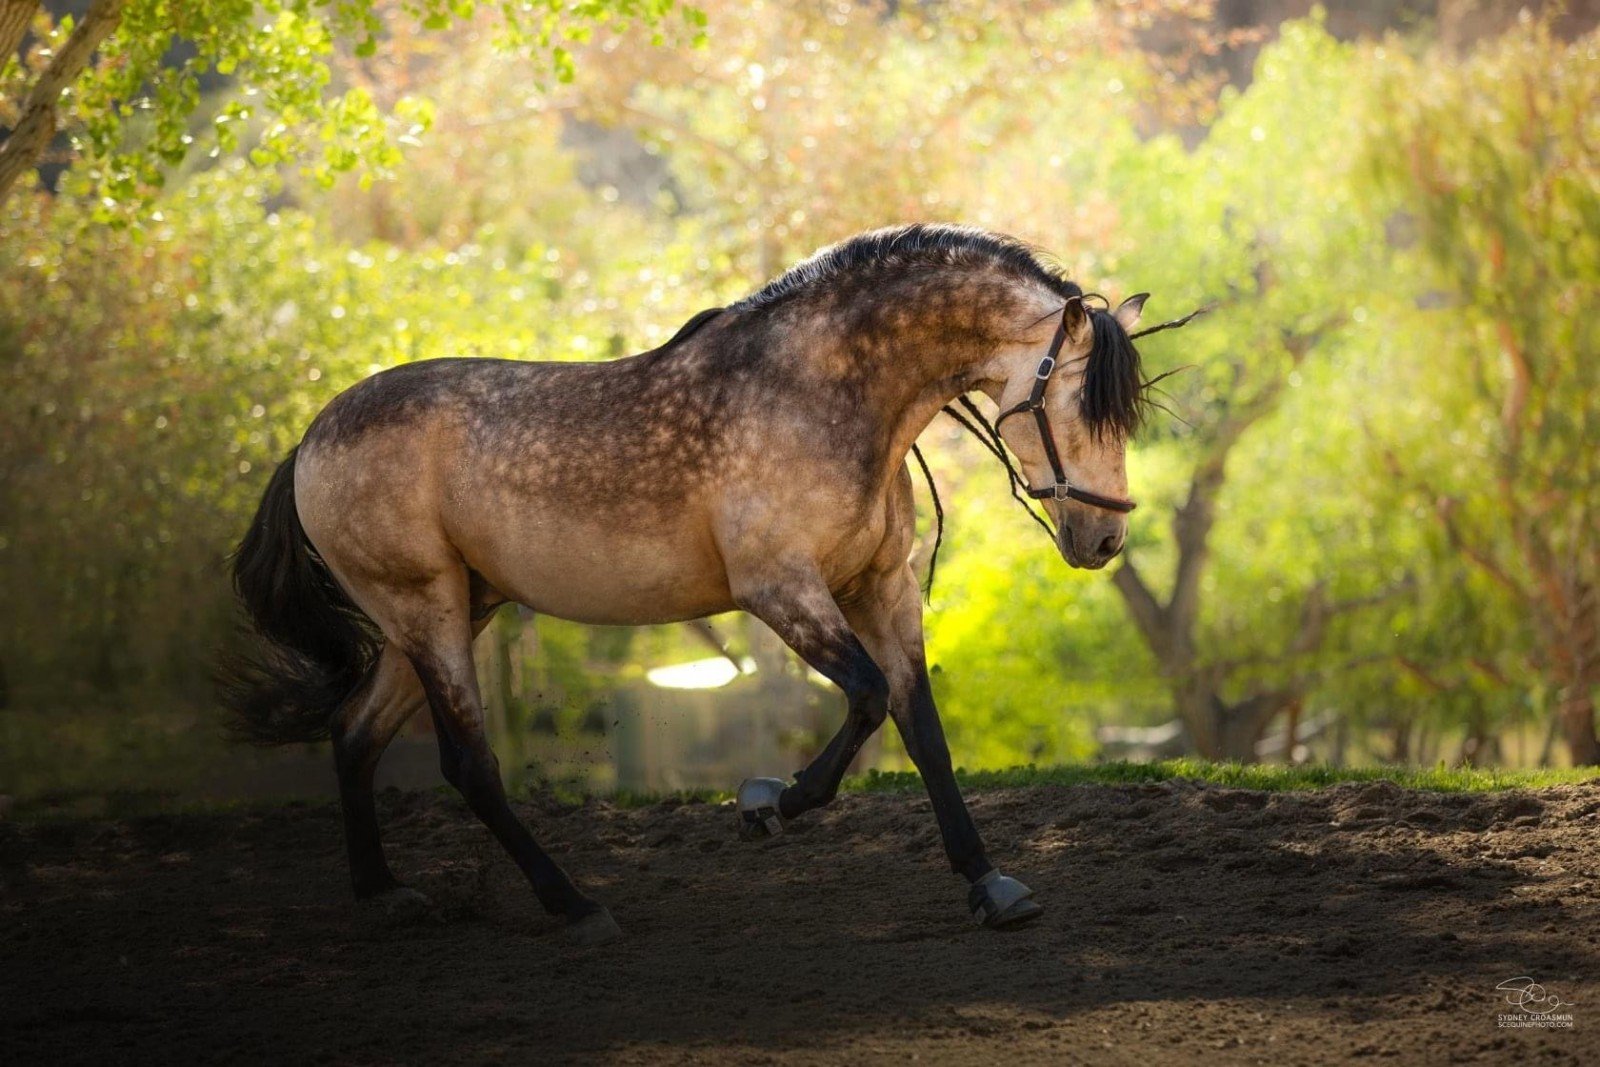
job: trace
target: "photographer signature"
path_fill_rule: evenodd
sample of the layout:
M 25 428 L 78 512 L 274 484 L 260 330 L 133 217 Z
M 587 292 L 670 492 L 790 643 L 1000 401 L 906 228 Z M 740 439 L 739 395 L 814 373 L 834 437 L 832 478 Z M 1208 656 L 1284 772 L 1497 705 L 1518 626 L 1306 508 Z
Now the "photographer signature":
M 1572 1006 L 1571 1002 L 1565 1002 L 1528 976 L 1519 976 L 1502 982 L 1496 987 L 1497 991 L 1506 992 L 1506 1002 L 1521 1011 L 1529 1014 L 1542 1015 L 1555 1011 L 1559 1008 Z

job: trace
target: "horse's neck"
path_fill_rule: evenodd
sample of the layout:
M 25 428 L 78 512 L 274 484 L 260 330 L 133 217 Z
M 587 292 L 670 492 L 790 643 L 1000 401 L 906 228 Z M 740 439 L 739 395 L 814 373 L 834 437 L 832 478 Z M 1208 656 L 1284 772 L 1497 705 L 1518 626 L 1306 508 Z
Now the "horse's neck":
M 899 469 L 916 440 L 938 415 L 944 406 L 976 387 L 968 372 L 959 371 L 928 382 L 885 421 L 891 428 L 888 435 L 888 454 L 885 458 L 889 470 Z
M 997 401 L 1006 381 L 1020 371 L 1013 366 L 1016 354 L 1028 350 L 1028 343 L 1018 344 L 1019 335 L 1028 333 L 1034 304 L 1019 300 L 1017 308 L 1003 307 L 988 318 L 948 301 L 922 318 L 910 317 L 918 326 L 870 348 L 881 355 L 873 359 L 873 370 L 865 391 L 869 403 L 877 406 L 887 446 L 882 465 L 886 478 L 897 474 L 915 441 L 947 404 L 972 391 L 982 391 Z

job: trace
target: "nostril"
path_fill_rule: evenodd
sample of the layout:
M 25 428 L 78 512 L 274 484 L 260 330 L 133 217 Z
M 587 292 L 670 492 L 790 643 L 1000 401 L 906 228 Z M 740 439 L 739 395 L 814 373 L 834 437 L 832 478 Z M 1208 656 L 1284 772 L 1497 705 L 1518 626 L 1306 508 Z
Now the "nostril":
M 1100 542 L 1099 553 L 1102 558 L 1109 559 L 1115 556 L 1121 549 L 1124 539 L 1119 535 L 1109 535 Z

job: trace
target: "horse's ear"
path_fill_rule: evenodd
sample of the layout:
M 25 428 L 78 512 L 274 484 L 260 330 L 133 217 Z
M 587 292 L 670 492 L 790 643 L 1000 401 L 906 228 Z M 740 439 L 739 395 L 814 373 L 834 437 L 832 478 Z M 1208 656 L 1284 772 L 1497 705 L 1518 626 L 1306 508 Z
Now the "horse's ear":
M 1138 293 L 1124 300 L 1117 308 L 1113 314 L 1125 331 L 1131 332 L 1140 319 L 1143 307 L 1150 295 L 1149 293 Z
M 1062 320 L 1068 338 L 1078 341 L 1085 337 L 1088 326 L 1088 313 L 1081 295 L 1068 297 L 1062 313 Z

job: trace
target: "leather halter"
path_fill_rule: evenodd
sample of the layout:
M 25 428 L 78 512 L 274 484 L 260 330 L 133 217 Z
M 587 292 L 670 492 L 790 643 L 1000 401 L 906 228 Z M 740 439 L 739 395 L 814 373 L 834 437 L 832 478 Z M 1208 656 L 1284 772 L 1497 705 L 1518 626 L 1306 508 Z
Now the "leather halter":
M 1124 514 L 1133 511 L 1137 506 L 1135 501 L 1104 496 L 1072 485 L 1066 475 L 1044 407 L 1044 396 L 1051 377 L 1058 364 L 1058 357 L 1067 337 L 1067 309 L 1064 309 L 1047 353 L 1038 366 L 1029 397 L 1001 414 L 993 423 L 996 431 L 1009 416 L 1032 412 L 1054 479 L 1054 486 L 1038 489 L 1024 485 L 1027 495 L 1034 499 L 1074 500 L 1095 507 Z

